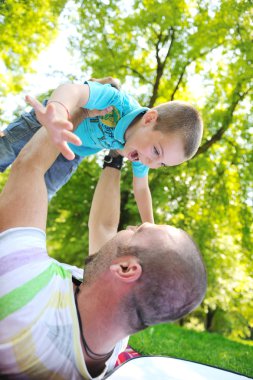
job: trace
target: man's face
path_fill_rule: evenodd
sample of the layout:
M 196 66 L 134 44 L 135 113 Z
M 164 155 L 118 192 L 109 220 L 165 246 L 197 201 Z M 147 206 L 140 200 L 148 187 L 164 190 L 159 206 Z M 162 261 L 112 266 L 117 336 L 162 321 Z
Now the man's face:
M 94 259 L 86 268 L 85 281 L 86 283 L 93 279 L 94 273 L 98 275 L 98 268 L 101 273 L 108 268 L 111 262 L 116 256 L 119 248 L 126 250 L 127 255 L 130 249 L 140 249 L 150 251 L 150 250 L 157 251 L 164 248 L 177 248 L 180 243 L 184 240 L 183 231 L 174 227 L 166 225 L 158 225 L 146 222 L 139 226 L 134 227 L 130 226 L 125 230 L 118 232 L 115 237 L 108 241 L 101 249 Z
M 140 126 L 140 127 L 130 135 L 126 142 L 124 149 L 120 153 L 131 161 L 139 161 L 149 167 L 154 169 L 163 166 L 174 166 L 180 164 L 186 160 L 184 153 L 182 137 L 174 133 L 172 134 L 166 134 L 154 129 L 150 126 Z
M 172 249 L 174 245 L 177 245 L 180 240 L 183 239 L 183 234 L 181 230 L 177 228 L 171 226 L 163 225 L 157 225 L 146 222 L 140 226 L 134 227 L 130 226 L 125 230 L 119 232 L 116 236 L 115 243 L 125 245 L 129 247 L 137 247 L 145 249 L 154 247 L 154 249 L 163 248 L 163 247 L 170 246 Z

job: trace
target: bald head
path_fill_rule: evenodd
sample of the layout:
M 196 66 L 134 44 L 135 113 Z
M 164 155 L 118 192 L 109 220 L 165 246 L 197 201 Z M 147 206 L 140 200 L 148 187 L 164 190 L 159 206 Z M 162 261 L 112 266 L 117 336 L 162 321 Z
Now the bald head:
M 141 275 L 131 286 L 131 290 L 122 296 L 122 308 L 127 316 L 131 333 L 137 331 L 154 324 L 169 321 L 173 321 L 184 316 L 198 306 L 204 297 L 206 289 L 206 271 L 199 251 L 196 245 L 187 233 L 182 230 L 169 226 L 159 226 L 146 223 L 139 227 L 119 232 L 116 237 L 106 244 L 101 250 L 90 267 L 87 267 L 86 275 L 94 280 L 96 276 L 107 270 L 115 258 L 130 256 L 135 258 L 141 268 Z
M 137 257 L 142 268 L 142 275 L 136 283 L 132 293 L 126 298 L 126 310 L 136 310 L 131 316 L 132 329 L 136 331 L 151 325 L 168 321 L 173 321 L 182 317 L 190 312 L 200 304 L 204 297 L 207 283 L 206 278 L 206 273 L 202 258 L 196 245 L 187 233 L 182 230 L 167 226 L 144 226 L 143 231 L 140 230 L 128 245 L 129 253 Z M 118 251 L 118 255 L 122 254 Z

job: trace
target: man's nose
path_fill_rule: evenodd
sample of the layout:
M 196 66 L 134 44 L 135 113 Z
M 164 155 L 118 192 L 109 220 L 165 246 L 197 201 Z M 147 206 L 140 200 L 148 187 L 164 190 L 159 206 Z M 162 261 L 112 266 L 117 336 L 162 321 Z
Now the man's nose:
M 140 231 L 145 229 L 151 226 L 153 226 L 153 224 L 148 222 L 144 222 L 144 223 L 140 225 L 137 229 L 137 231 Z
M 127 225 L 126 230 L 134 231 L 138 229 L 138 226 L 128 226 Z

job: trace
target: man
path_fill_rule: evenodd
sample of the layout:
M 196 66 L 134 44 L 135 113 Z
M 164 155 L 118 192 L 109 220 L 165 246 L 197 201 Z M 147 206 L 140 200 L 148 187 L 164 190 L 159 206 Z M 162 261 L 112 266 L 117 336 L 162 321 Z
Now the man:
M 146 327 L 158 323 L 177 319 L 188 313 L 202 301 L 206 288 L 206 275 L 203 263 L 196 246 L 184 231 L 168 226 L 158 226 L 148 223 L 116 233 L 119 211 L 119 172 L 112 168 L 105 168 L 95 193 L 90 216 L 90 254 L 98 252 L 86 267 L 83 284 L 79 282 L 83 272 L 77 268 L 62 264 L 48 256 L 46 250 L 45 232 L 47 215 L 47 192 L 44 180 L 44 174 L 57 157 L 58 151 L 49 139 L 45 129 L 41 128 L 21 152 L 12 167 L 8 181 L 0 197 L 0 267 L 1 278 L 0 319 L 0 377 L 24 379 L 101 379 L 107 371 L 112 368 L 120 351 L 124 350 L 129 335 Z

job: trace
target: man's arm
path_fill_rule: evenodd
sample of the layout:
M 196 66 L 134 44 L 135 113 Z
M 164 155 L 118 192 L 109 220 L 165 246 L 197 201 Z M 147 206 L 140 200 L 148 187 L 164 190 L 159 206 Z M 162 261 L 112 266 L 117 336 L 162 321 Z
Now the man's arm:
M 7 182 L 0 197 L 0 232 L 10 228 L 21 227 L 36 227 L 45 230 L 46 226 L 47 212 L 47 191 L 44 179 L 44 174 L 54 161 L 58 155 L 58 151 L 54 144 L 50 141 L 46 130 L 42 127 L 22 150 L 12 166 L 10 174 Z
M 96 253 L 106 242 L 116 235 L 119 222 L 120 212 L 120 170 L 109 167 L 105 167 L 102 171 L 94 193 L 89 218 L 89 255 Z
M 44 179 L 44 174 L 53 163 L 57 157 L 59 153 L 58 149 L 49 137 L 46 129 L 42 127 L 33 137 L 22 150 L 12 166 L 9 178 L 0 196 L 0 232 L 9 228 L 20 227 L 37 227 L 45 230 L 46 225 L 48 197 Z M 75 126 L 86 117 L 86 116 L 80 108 L 74 112 L 72 121 Z M 35 111 L 39 113 L 43 111 L 44 107 L 36 100 L 29 98 L 30 105 L 34 107 Z M 103 111 L 91 110 L 93 116 L 100 115 Z M 72 135 L 69 136 L 69 141 L 71 141 Z
M 135 199 L 137 204 L 141 219 L 142 223 L 147 222 L 154 223 L 153 210 L 152 203 L 152 199 L 149 187 L 148 180 L 148 176 L 141 178 L 133 176 L 133 187 Z

